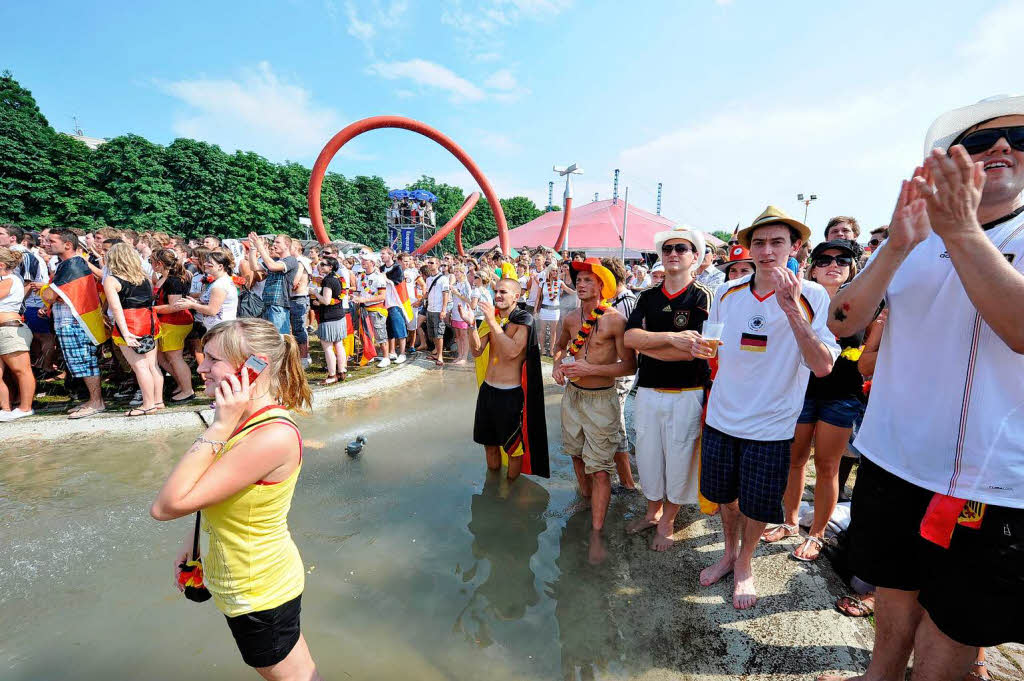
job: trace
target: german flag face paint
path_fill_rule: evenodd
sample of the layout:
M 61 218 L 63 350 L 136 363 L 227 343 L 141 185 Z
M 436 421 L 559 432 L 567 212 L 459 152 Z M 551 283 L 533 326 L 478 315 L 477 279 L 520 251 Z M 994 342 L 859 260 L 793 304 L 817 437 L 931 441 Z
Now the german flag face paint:
M 741 350 L 753 352 L 766 352 L 767 346 L 767 336 L 757 334 L 743 333 L 741 337 L 740 348 Z

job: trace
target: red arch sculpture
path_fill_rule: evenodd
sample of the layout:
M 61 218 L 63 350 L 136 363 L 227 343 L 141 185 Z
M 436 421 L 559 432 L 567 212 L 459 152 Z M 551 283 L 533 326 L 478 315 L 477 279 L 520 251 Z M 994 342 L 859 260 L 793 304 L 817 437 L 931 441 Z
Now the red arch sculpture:
M 318 240 L 324 245 L 330 241 L 323 223 L 321 207 L 321 192 L 323 179 L 330 161 L 345 144 L 357 136 L 369 131 L 382 128 L 393 128 L 409 130 L 429 138 L 442 146 L 460 161 L 478 183 L 489 203 L 497 225 L 499 242 L 502 252 L 506 254 L 510 252 L 507 223 L 499 201 L 487 179 L 472 158 L 451 139 L 436 129 L 413 119 L 397 116 L 374 116 L 357 121 L 347 126 L 331 138 L 320 153 L 313 167 L 309 185 L 308 199 L 309 215 Z M 450 220 L 445 230 L 452 224 Z M 457 241 L 461 241 L 459 233 Z
M 565 240 L 567 236 L 573 201 L 573 197 L 567 197 L 564 201 L 563 218 L 560 231 L 555 243 L 554 248 L 555 251 L 561 251 Z
M 464 220 L 475 206 L 480 198 L 480 192 L 472 192 L 462 206 L 440 230 L 416 249 L 413 254 L 420 255 L 427 252 L 439 243 L 454 229 L 456 234 L 456 243 L 457 251 L 460 257 L 466 257 L 461 238 L 462 226 Z

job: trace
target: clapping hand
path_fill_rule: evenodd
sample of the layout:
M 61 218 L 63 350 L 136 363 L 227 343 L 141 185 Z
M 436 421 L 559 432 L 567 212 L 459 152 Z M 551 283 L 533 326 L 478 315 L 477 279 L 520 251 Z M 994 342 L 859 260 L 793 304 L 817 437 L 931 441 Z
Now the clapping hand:
M 915 178 L 915 183 L 923 199 L 931 229 L 944 239 L 969 226 L 978 226 L 977 213 L 986 179 L 983 162 L 973 162 L 962 144 L 951 147 L 948 157 L 941 149 L 933 149 L 925 161 L 925 168 L 931 180 L 930 184 L 922 178 Z
M 478 308 L 488 322 L 495 322 L 495 311 L 492 303 L 486 300 L 481 298 L 478 303 Z
M 930 235 L 932 231 L 925 203 L 922 197 L 922 190 L 931 190 L 929 171 L 922 167 L 916 167 L 911 180 L 902 182 L 900 192 L 889 225 L 889 236 L 886 243 L 895 250 L 908 252 Z

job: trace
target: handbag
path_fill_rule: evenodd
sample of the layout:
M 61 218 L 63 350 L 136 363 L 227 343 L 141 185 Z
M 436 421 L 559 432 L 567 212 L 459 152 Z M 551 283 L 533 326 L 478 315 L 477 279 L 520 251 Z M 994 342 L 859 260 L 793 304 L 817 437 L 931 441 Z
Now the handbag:
M 156 348 L 157 342 L 155 336 L 155 318 L 152 305 L 150 308 L 151 330 L 149 334 L 138 338 L 138 345 L 135 349 L 136 352 L 143 355 L 147 354 Z
M 261 318 L 265 309 L 265 305 L 263 299 L 246 286 L 239 289 L 238 300 L 237 317 L 242 318 Z
M 204 584 L 203 579 L 203 568 L 199 550 L 200 524 L 201 512 L 197 511 L 193 544 L 191 557 L 179 564 L 178 584 L 183 590 L 185 597 L 189 600 L 196 602 L 203 602 L 211 598 L 211 594 Z

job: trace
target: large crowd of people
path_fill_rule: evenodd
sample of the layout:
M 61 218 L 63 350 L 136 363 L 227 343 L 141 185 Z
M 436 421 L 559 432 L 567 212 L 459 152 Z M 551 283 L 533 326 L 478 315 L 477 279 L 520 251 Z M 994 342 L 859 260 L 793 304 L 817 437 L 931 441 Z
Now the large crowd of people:
M 254 504 L 283 524 L 301 460 L 301 438 L 286 411 L 309 405 L 310 333 L 323 348 L 326 385 L 343 381 L 351 362 L 402 365 L 412 353 L 423 353 L 439 367 L 486 355 L 473 432 L 491 470 L 543 475 L 527 448 L 525 369 L 550 354 L 552 378 L 564 388 L 560 412 L 562 453 L 571 458 L 580 491 L 591 507 L 591 561 L 603 561 L 602 535 L 612 493 L 641 493 L 647 506 L 625 529 L 650 535 L 651 550 L 671 550 L 677 513 L 686 504 L 720 517 L 724 552 L 698 574 L 702 587 L 732 577 L 734 608 L 753 609 L 759 596 L 751 560 L 760 542 L 791 541 L 795 560 L 813 562 L 842 544 L 859 594 L 836 603 L 849 616 L 875 615 L 877 634 L 866 680 L 901 679 L 913 652 L 915 680 L 985 678 L 984 647 L 1024 639 L 1015 608 L 1024 600 L 1024 347 L 1024 97 L 991 100 L 944 115 L 929 130 L 926 159 L 903 184 L 889 225 L 872 230 L 865 248 L 853 216 L 831 218 L 817 240 L 808 226 L 770 205 L 720 249 L 710 247 L 703 232 L 681 226 L 654 236 L 655 264 L 539 249 L 465 257 L 307 246 L 288 236 L 193 240 L 107 228 L 86 235 L 63 229 L 28 234 L 15 225 L 0 225 L 0 421 L 31 416 L 36 377 L 58 374 L 81 382 L 85 397 L 68 415 L 81 419 L 105 410 L 100 371 L 116 373 L 138 393 L 130 418 L 194 400 L 193 370 L 217 405 L 216 419 L 177 466 L 152 507 L 162 521 L 203 510 L 217 548 L 208 565 L 209 591 L 225 615 L 246 661 L 256 668 L 316 674 L 298 626 L 303 571 L 288 533 L 240 541 Z M 232 567 L 273 549 L 282 569 L 227 584 Z M 812 513 L 800 514 L 812 447 L 815 472 Z M 851 504 L 840 514 L 853 461 L 860 460 Z M 631 444 L 626 427 L 629 409 L 636 436 Z

